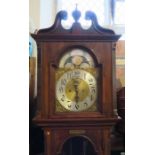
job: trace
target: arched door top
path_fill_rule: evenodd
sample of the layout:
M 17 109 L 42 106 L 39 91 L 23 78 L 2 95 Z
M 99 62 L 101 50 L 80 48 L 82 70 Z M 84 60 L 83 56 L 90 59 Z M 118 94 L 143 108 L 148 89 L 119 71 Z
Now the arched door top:
M 70 137 L 64 140 L 64 142 L 62 144 L 59 155 L 97 155 L 95 144 L 86 136 L 73 136 L 71 137 Z

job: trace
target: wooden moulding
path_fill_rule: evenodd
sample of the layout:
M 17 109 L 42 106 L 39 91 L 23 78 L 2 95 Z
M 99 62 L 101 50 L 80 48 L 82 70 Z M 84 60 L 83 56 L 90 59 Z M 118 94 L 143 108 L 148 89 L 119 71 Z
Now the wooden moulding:
M 92 22 L 92 24 L 90 28 L 85 30 L 85 29 L 82 28 L 80 23 L 77 21 L 75 21 L 70 29 L 65 29 L 61 24 L 61 20 L 66 20 L 67 18 L 67 12 L 65 11 L 61 11 L 57 14 L 55 22 L 51 27 L 44 29 L 39 30 L 37 33 L 38 34 L 31 34 L 34 39 L 40 41 L 77 41 L 83 39 L 81 40 L 90 41 L 117 41 L 120 37 L 120 35 L 116 35 L 113 30 L 102 28 L 98 23 L 96 16 L 93 12 L 89 11 L 86 12 L 85 19 L 87 20 L 91 20 Z
M 64 118 L 60 119 L 33 119 L 34 123 L 38 123 L 36 124 L 43 127 L 60 128 L 76 128 L 81 127 L 79 128 L 84 127 L 97 127 L 102 128 L 104 126 L 113 126 L 118 120 L 118 118 L 105 118 L 107 119 L 103 118 L 96 118 L 92 119 L 88 118 L 80 119 L 82 118 L 65 119 L 67 118 L 63 119 Z

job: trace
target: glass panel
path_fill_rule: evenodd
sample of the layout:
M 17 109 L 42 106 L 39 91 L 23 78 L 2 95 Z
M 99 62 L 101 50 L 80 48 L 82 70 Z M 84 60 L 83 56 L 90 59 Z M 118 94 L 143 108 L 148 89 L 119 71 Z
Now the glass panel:
M 66 141 L 63 147 L 62 154 L 63 155 L 95 155 L 94 147 L 92 145 L 88 140 L 82 137 L 72 137 L 74 138 L 70 138 L 67 142 Z

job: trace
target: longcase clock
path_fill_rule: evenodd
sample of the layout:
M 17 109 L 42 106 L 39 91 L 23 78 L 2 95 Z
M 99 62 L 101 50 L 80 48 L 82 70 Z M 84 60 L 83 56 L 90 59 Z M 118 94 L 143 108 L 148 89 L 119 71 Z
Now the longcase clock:
M 44 132 L 45 154 L 46 155 L 110 155 L 110 134 L 112 126 L 116 123 L 117 117 L 114 113 L 114 103 L 116 99 L 115 84 L 115 44 L 120 36 L 115 34 L 112 30 L 102 28 L 98 24 L 97 19 L 94 13 L 90 11 L 87 11 L 85 16 L 86 20 L 91 20 L 92 24 L 89 29 L 83 29 L 78 21 L 80 17 L 80 12 L 76 9 L 73 13 L 74 22 L 70 29 L 66 29 L 61 25 L 61 21 L 67 19 L 67 12 L 61 11 L 57 14 L 54 25 L 49 28 L 39 30 L 36 34 L 32 34 L 32 37 L 36 40 L 38 48 L 38 59 L 37 63 L 38 69 L 38 112 L 36 116 L 33 120 L 34 123 L 42 128 Z

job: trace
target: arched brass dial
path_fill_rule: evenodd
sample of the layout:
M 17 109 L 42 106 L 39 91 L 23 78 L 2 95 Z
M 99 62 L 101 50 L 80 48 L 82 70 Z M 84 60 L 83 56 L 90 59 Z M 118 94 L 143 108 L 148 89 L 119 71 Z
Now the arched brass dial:
M 56 97 L 60 104 L 66 109 L 70 111 L 75 111 L 73 112 L 79 111 L 83 111 L 89 108 L 95 103 L 97 96 L 97 82 L 95 78 L 92 74 L 87 71 L 80 69 L 74 69 L 72 70 L 66 71 L 65 73 L 61 75 L 56 84 Z

